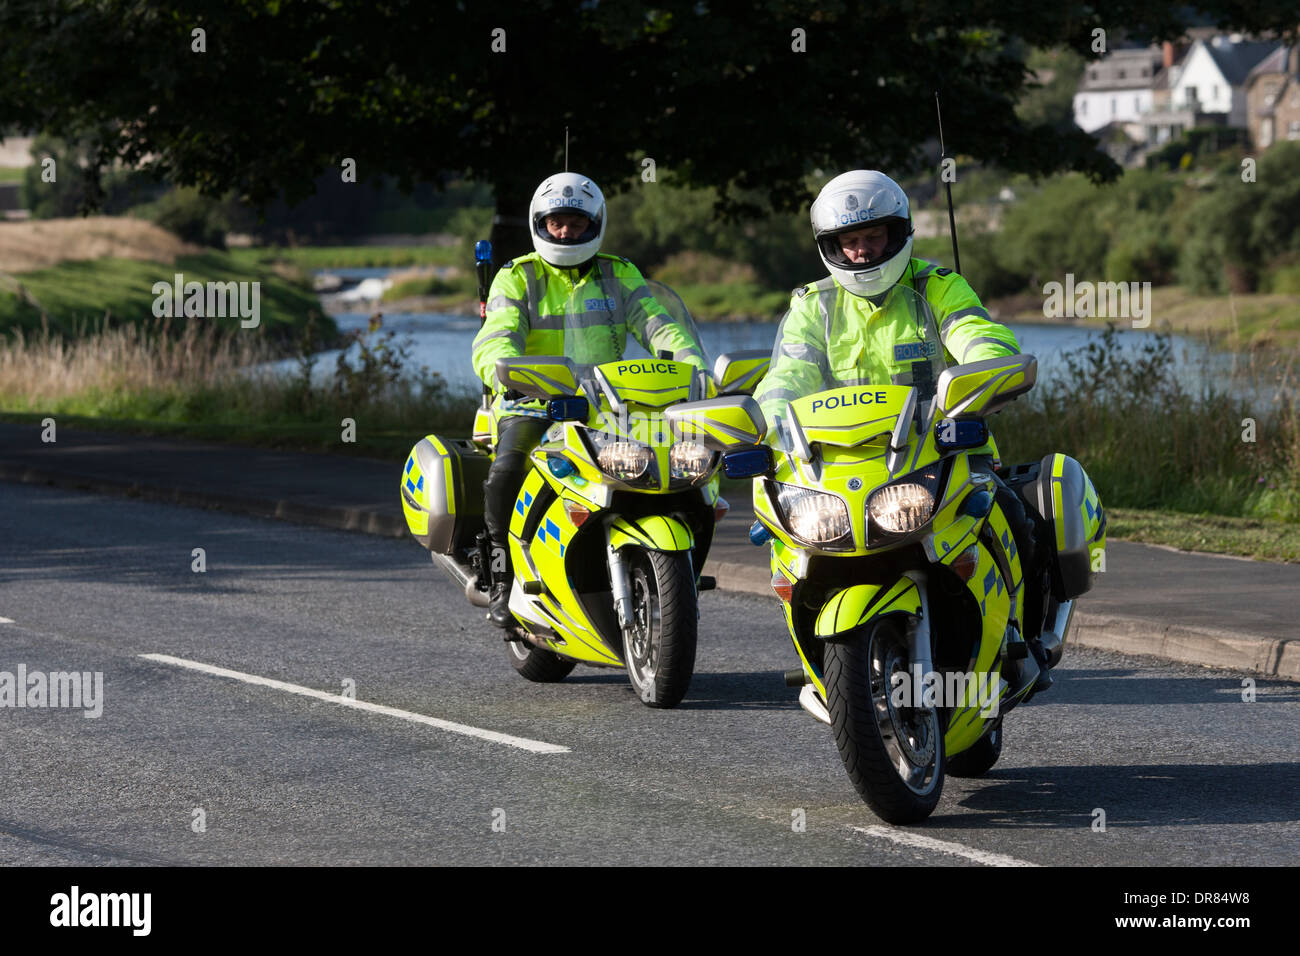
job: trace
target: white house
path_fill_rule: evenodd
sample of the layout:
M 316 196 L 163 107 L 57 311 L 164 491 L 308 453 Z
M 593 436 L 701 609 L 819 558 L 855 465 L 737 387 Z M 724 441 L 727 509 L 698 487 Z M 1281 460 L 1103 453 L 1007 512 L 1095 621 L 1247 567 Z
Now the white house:
M 1181 63 L 1177 77 L 1171 87 L 1171 109 L 1186 110 L 1230 127 L 1247 128 L 1246 79 L 1251 70 L 1280 46 L 1275 42 L 1244 41 L 1237 35 L 1229 36 L 1217 35 L 1209 41 L 1197 40 Z
M 1074 122 L 1084 131 L 1093 132 L 1111 123 L 1131 123 L 1152 109 L 1154 80 L 1161 67 L 1162 49 L 1158 46 L 1115 50 L 1098 62 L 1088 64 L 1073 100 Z

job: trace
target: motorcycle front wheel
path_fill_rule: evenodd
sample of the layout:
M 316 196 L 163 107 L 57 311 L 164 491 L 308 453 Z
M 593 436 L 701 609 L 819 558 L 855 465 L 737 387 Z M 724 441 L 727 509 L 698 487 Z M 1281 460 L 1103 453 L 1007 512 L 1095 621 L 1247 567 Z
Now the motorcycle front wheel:
M 888 619 L 876 622 L 870 630 L 841 641 L 828 642 L 826 649 L 825 683 L 832 726 L 841 759 L 857 792 L 876 814 L 891 824 L 919 823 L 932 813 L 942 793 L 944 773 L 943 739 L 936 708 L 895 706 L 891 692 L 893 674 L 910 672 L 906 639 L 897 623 Z
M 665 553 L 629 548 L 628 567 L 632 598 L 632 624 L 623 633 L 624 660 L 633 690 L 646 705 L 658 708 L 674 708 L 685 696 L 692 678 L 697 638 L 697 595 L 689 557 L 686 553 Z

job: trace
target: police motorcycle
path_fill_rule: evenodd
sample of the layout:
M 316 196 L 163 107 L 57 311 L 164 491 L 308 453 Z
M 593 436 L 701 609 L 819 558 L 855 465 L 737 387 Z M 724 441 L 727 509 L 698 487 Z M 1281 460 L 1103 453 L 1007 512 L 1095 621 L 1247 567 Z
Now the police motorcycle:
M 976 777 L 991 768 L 1001 754 L 1003 717 L 1052 683 L 1048 670 L 1060 661 L 1076 599 L 1090 589 L 1104 549 L 1106 521 L 1096 490 L 1079 463 L 1061 453 L 997 472 L 1022 499 L 1034 528 L 1038 567 L 1024 568 L 1006 517 L 996 500 L 990 457 L 970 454 L 990 440 L 985 420 L 1035 385 L 1037 359 L 1023 354 L 947 367 L 936 323 L 926 300 L 905 286 L 895 285 L 885 306 L 910 310 L 916 340 L 895 345 L 892 381 L 839 387 L 823 370 L 821 388 L 789 402 L 772 423 L 764 458 L 754 452 L 733 456 L 735 473 L 755 473 L 753 542 L 769 544 L 773 588 L 780 600 L 800 666 L 785 675 L 806 711 L 832 727 L 843 764 L 859 795 L 886 822 L 919 823 L 932 812 L 941 795 L 945 773 Z M 826 316 L 827 341 L 834 341 L 841 316 Z
M 524 679 L 545 683 L 561 681 L 578 664 L 625 669 L 635 693 L 650 707 L 674 707 L 684 698 L 692 678 L 697 641 L 698 593 L 716 584 L 702 573 L 716 525 L 729 508 L 718 489 L 723 454 L 759 441 L 763 418 L 750 394 L 767 369 L 767 350 L 720 355 L 711 375 L 671 356 L 624 357 L 618 337 L 573 334 L 591 327 L 591 302 L 617 301 L 622 292 L 596 277 L 577 287 L 566 305 L 565 356 L 499 359 L 496 372 L 503 388 L 544 401 L 551 426 L 534 452 L 511 515 L 509 545 L 514 577 L 509 606 L 516 623 L 505 632 L 510 663 Z M 496 420 L 486 407 L 478 410 L 471 440 L 426 436 L 410 452 L 401 481 L 402 504 L 410 532 L 475 606 L 487 607 L 493 555 L 484 527 L 482 489 L 496 441 Z M 651 281 L 652 294 L 699 343 L 698 330 L 679 297 L 669 287 Z

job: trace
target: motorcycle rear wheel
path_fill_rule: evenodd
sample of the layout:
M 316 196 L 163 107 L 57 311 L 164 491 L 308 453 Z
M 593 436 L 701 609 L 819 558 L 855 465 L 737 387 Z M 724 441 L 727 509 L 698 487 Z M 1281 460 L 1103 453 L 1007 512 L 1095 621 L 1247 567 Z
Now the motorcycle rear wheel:
M 841 759 L 857 792 L 876 814 L 891 824 L 919 823 L 932 813 L 942 793 L 944 774 L 943 738 L 935 707 L 896 707 L 891 700 L 891 675 L 898 671 L 908 672 L 907 642 L 897 623 L 888 619 L 877 622 L 871 630 L 840 641 L 827 642 L 825 660 L 825 683 L 832 726 Z
M 692 678 L 697 639 L 697 595 L 689 557 L 686 553 L 668 553 L 629 548 L 629 579 L 633 601 L 633 623 L 623 634 L 624 663 L 634 692 L 648 707 L 673 708 L 684 698 Z
M 948 775 L 961 778 L 978 777 L 990 770 L 1000 757 L 1003 743 L 1003 728 L 1000 724 L 968 749 L 957 754 L 948 760 L 946 771 Z
M 540 683 L 552 683 L 562 681 L 576 666 L 576 661 L 561 657 L 553 652 L 536 646 L 526 641 L 506 641 L 508 656 L 515 671 L 528 680 Z

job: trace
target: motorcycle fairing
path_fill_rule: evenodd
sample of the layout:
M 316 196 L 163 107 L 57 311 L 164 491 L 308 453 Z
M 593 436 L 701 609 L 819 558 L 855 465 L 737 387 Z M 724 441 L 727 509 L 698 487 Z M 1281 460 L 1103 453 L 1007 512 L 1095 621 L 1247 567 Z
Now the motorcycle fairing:
M 939 407 L 945 417 L 980 416 L 992 414 L 1032 388 L 1036 381 L 1037 361 L 1033 355 L 1018 354 L 964 364 L 946 369 L 939 375 L 936 393 Z
M 597 376 L 614 390 L 622 402 L 639 404 L 655 408 L 689 400 L 695 369 L 689 363 L 666 360 L 644 359 L 606 363 L 596 367 Z
M 609 527 L 609 546 L 616 550 L 629 544 L 641 546 L 649 550 L 665 552 L 691 551 L 694 547 L 694 537 L 690 529 L 675 517 L 663 515 L 655 515 L 642 518 L 632 519 L 621 516 L 615 517 Z
M 813 632 L 818 638 L 831 639 L 844 636 L 868 622 L 889 614 L 899 613 L 920 615 L 921 601 L 915 582 L 905 577 L 901 577 L 891 585 L 861 584 L 852 586 L 837 592 L 829 599 L 818 614 Z

